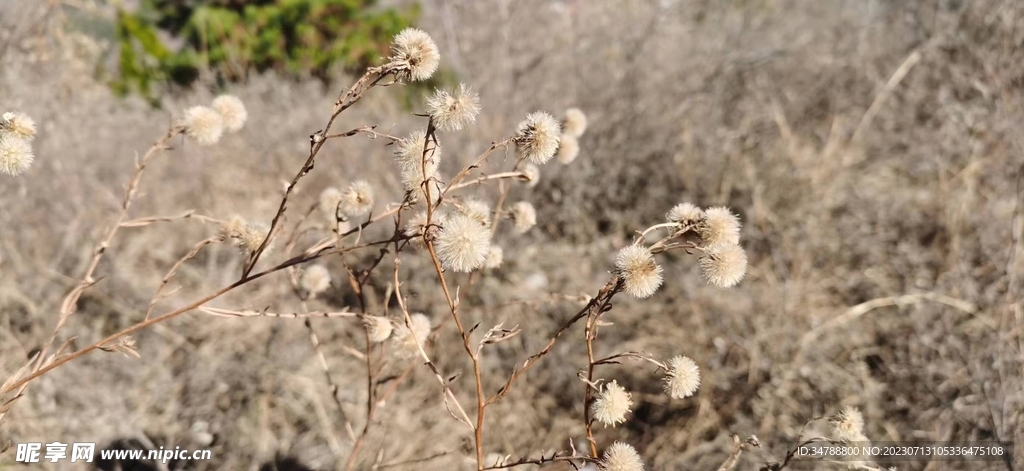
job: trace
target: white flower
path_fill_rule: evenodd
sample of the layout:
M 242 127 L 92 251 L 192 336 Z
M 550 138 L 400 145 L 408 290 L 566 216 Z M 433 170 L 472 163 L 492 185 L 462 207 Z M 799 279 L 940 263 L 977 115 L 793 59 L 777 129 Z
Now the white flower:
M 220 114 L 223 120 L 223 125 L 228 131 L 235 132 L 241 129 L 244 125 L 248 117 L 247 111 L 242 101 L 237 97 L 230 95 L 220 95 L 212 103 L 212 108 Z
M 547 162 L 554 156 L 559 144 L 561 135 L 560 125 L 550 114 L 539 111 L 527 115 L 526 119 L 519 124 L 514 139 L 521 154 L 529 161 L 536 164 L 543 164 Z
M 462 129 L 467 125 L 475 122 L 477 115 L 480 111 L 479 98 L 468 86 L 460 83 L 458 90 L 450 92 L 445 90 L 438 90 L 427 99 L 427 112 L 433 118 L 435 126 L 442 131 L 457 131 Z
M 437 254 L 444 268 L 459 272 L 469 272 L 482 266 L 490 250 L 491 232 L 477 220 L 463 214 L 455 214 L 445 220 L 434 242 Z
M 673 398 L 680 399 L 688 397 L 694 394 L 700 386 L 700 374 L 699 369 L 695 362 L 689 358 L 681 355 L 669 360 L 668 365 L 669 368 L 664 379 L 664 388 L 667 394 Z
M 395 37 L 392 46 L 392 53 L 390 60 L 395 72 L 396 79 L 400 81 L 422 81 L 430 78 L 438 68 L 440 57 L 437 46 L 427 33 L 415 28 L 406 28 Z
M 603 389 L 592 404 L 591 411 L 595 419 L 606 426 L 614 426 L 625 421 L 625 415 L 629 412 L 632 405 L 631 395 L 625 389 L 618 385 L 616 381 L 612 381 L 611 383 L 605 384 Z
M 28 170 L 34 161 L 34 157 L 31 144 L 28 140 L 13 133 L 5 132 L 0 132 L 0 172 L 13 176 L 17 176 Z
M 656 263 L 650 250 L 644 246 L 634 245 L 629 245 L 620 250 L 616 259 L 616 267 L 619 273 L 623 278 L 623 287 L 625 292 L 634 297 L 642 299 L 649 297 L 654 294 L 663 282 L 661 266 Z
M 185 131 L 187 135 L 201 145 L 207 146 L 217 143 L 223 134 L 224 130 L 224 120 L 220 113 L 210 108 L 203 106 L 195 106 L 186 110 L 184 119 L 185 127 Z

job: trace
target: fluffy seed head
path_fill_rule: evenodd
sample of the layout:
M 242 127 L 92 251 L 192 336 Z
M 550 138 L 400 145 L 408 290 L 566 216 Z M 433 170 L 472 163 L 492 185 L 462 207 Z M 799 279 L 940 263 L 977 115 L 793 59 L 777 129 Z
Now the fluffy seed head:
M 673 207 L 666 215 L 666 219 L 670 222 L 680 223 L 685 225 L 690 224 L 694 224 L 700 221 L 704 216 L 704 211 L 695 205 L 688 203 L 682 203 Z
M 300 279 L 300 286 L 308 293 L 310 298 L 312 298 L 326 291 L 331 286 L 331 276 L 327 268 L 320 264 L 316 264 L 305 269 Z
M 569 164 L 577 158 L 580 150 L 578 140 L 567 132 L 562 134 L 556 155 L 559 162 L 563 164 Z
M 396 79 L 400 81 L 422 81 L 430 78 L 438 68 L 440 57 L 437 46 L 427 33 L 415 28 L 406 28 L 397 35 L 393 41 L 390 61 L 395 68 Z
M 534 207 L 529 201 L 521 201 L 516 203 L 511 207 L 510 214 L 515 229 L 517 233 L 522 234 L 526 232 L 536 224 L 536 212 Z
M 459 207 L 459 212 L 476 220 L 482 225 L 489 228 L 491 222 L 490 218 L 491 214 L 491 209 L 487 203 L 479 199 L 471 198 L 463 202 Z
M 361 180 L 353 183 L 343 191 L 341 193 L 340 208 L 343 213 L 350 216 L 359 216 L 367 213 L 373 208 L 373 188 L 367 181 Z
M 538 166 L 531 163 L 527 163 L 524 167 L 522 171 L 527 179 L 527 187 L 535 187 L 539 182 L 540 174 L 540 170 Z
M 203 106 L 195 106 L 186 110 L 184 120 L 186 134 L 191 138 L 201 145 L 212 145 L 219 141 L 223 134 L 224 130 L 224 120 L 220 113 L 210 108 Z
M 336 222 L 338 207 L 342 199 L 342 193 L 338 188 L 330 187 L 322 191 L 319 199 L 320 209 L 330 222 Z
M 396 142 L 395 149 L 393 156 L 399 168 L 402 180 L 406 190 L 419 190 L 420 184 L 424 181 L 424 169 L 428 179 L 436 176 L 441 158 L 442 148 L 431 141 L 424 161 L 424 147 L 426 134 L 426 130 L 419 130 L 413 132 L 406 137 Z
M 30 141 L 12 132 L 0 132 L 0 172 L 5 173 L 11 176 L 17 176 L 28 170 L 34 160 L 34 157 Z
M 638 452 L 630 445 L 620 442 L 615 442 L 605 451 L 600 462 L 600 467 L 602 471 L 644 471 L 644 466 L 642 460 Z
M 444 268 L 459 272 L 469 272 L 482 266 L 490 249 L 491 231 L 477 220 L 463 214 L 456 214 L 447 218 L 439 232 L 434 243 L 437 253 Z
M 655 262 L 653 255 L 648 248 L 638 245 L 629 245 L 620 250 L 617 256 L 615 265 L 619 274 L 624 278 L 624 290 L 627 294 L 641 299 L 649 297 L 660 287 L 663 281 L 662 272 L 662 267 Z
M 723 288 L 732 287 L 742 280 L 747 270 L 748 260 L 745 251 L 738 245 L 717 245 L 705 251 L 704 255 L 697 261 L 708 284 Z
M 857 442 L 868 441 L 863 433 L 864 421 L 863 416 L 857 407 L 847 406 L 843 410 L 829 418 L 829 422 L 832 427 L 832 438 L 842 442 Z
M 484 264 L 484 268 L 491 269 L 498 268 L 502 264 L 503 260 L 503 250 L 500 246 L 492 245 L 485 259 Z
M 531 162 L 537 164 L 543 164 L 549 161 L 554 155 L 558 147 L 561 134 L 560 124 L 547 112 L 538 111 L 530 114 L 518 126 L 515 141 L 520 153 Z
M 5 112 L 0 121 L 0 131 L 12 134 L 28 141 L 32 141 L 36 135 L 37 129 L 34 120 L 25 114 L 18 112 Z
M 244 255 L 251 255 L 257 251 L 262 243 L 269 229 L 268 227 L 262 224 L 251 224 L 246 222 L 238 216 L 234 216 L 222 226 L 221 231 L 225 238 L 231 239 L 234 246 L 238 248 Z M 272 240 L 264 250 L 264 254 L 269 253 L 274 245 Z
M 371 342 L 376 343 L 382 342 L 388 339 L 391 335 L 394 329 L 393 323 L 388 319 L 384 317 L 374 316 L 365 316 L 363 319 L 364 326 L 366 326 Z
M 475 122 L 477 116 L 480 111 L 479 96 L 464 84 L 460 83 L 459 88 L 453 91 L 438 90 L 426 100 L 428 114 L 433 118 L 436 128 L 442 131 L 457 131 L 462 129 L 467 125 Z
M 563 122 L 563 126 L 566 133 L 576 138 L 578 138 L 584 134 L 587 128 L 588 121 L 586 115 L 579 108 L 570 108 L 565 111 L 565 118 Z
M 591 411 L 595 419 L 606 426 L 613 426 L 626 421 L 625 417 L 626 413 L 630 412 L 632 404 L 631 394 L 622 387 L 618 385 L 616 381 L 606 384 L 592 405 Z
M 409 322 L 410 326 L 407 326 L 404 321 L 399 321 L 392 334 L 392 341 L 394 342 L 395 352 L 400 358 L 411 358 L 419 355 L 419 349 L 424 345 L 431 331 L 431 324 L 429 318 L 421 313 L 410 314 Z
M 247 120 L 248 114 L 243 102 L 238 98 L 232 95 L 220 95 L 212 103 L 212 108 L 220 114 L 223 120 L 223 124 L 226 129 L 231 132 L 235 132 L 241 129 Z
M 711 247 L 719 245 L 738 245 L 740 237 L 740 222 L 737 216 L 732 213 L 727 207 L 714 207 L 706 210 L 704 220 L 695 228 L 701 239 L 703 247 Z
M 677 399 L 685 398 L 693 395 L 699 387 L 700 383 L 700 372 L 698 367 L 694 361 L 687 357 L 681 355 L 670 359 L 667 365 L 669 368 L 664 379 L 664 388 L 666 393 L 671 397 Z

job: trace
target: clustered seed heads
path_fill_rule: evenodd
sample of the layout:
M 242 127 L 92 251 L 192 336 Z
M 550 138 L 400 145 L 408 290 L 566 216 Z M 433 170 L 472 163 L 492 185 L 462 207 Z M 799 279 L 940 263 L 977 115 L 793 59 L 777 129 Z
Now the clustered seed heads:
M 698 263 L 707 282 L 715 286 L 724 288 L 731 287 L 739 283 L 745 275 L 748 263 L 747 255 L 740 245 L 731 244 L 714 246 L 705 250 L 703 256 L 699 258 Z
M 308 266 L 304 271 L 300 279 L 300 287 L 307 292 L 309 297 L 313 298 L 326 291 L 331 287 L 331 276 L 327 268 L 319 264 Z
M 561 134 L 560 124 L 549 113 L 539 111 L 529 114 L 519 125 L 514 139 L 521 155 L 530 162 L 537 164 L 543 164 L 549 161 L 555 154 L 558 147 Z
M 234 96 L 228 95 L 223 95 L 216 98 L 210 107 L 202 106 L 193 106 L 186 110 L 182 121 L 186 135 L 201 145 L 208 146 L 217 143 L 225 132 L 234 132 L 240 130 L 244 125 L 248 117 L 247 111 L 241 100 Z
M 614 381 L 610 383 L 605 384 L 601 392 L 592 404 L 592 413 L 595 419 L 606 426 L 615 426 L 619 423 L 625 422 L 625 415 L 631 411 L 632 401 L 632 395 Z
M 699 369 L 695 362 L 689 358 L 681 355 L 668 360 L 668 370 L 664 379 L 664 390 L 671 398 L 680 399 L 692 396 L 698 390 L 700 383 L 700 374 Z
M 475 122 L 476 118 L 480 111 L 479 96 L 464 84 L 460 83 L 459 88 L 453 91 L 438 90 L 427 99 L 427 111 L 433 120 L 438 130 L 445 131 L 457 131 L 462 129 L 466 126 Z
M 440 55 L 436 44 L 426 32 L 415 28 L 406 28 L 395 37 L 392 46 L 392 53 L 389 59 L 391 67 L 397 80 L 402 82 L 427 80 L 435 73 L 438 68 L 440 60 Z
M 410 314 L 408 327 L 404 322 L 399 322 L 391 334 L 391 337 L 396 355 L 403 358 L 412 358 L 419 355 L 419 351 L 424 345 L 431 331 L 431 323 L 429 318 L 425 315 L 421 313 Z
M 699 243 L 691 246 L 703 252 L 698 262 L 704 278 L 709 284 L 723 288 L 732 287 L 739 283 L 746 274 L 748 263 L 746 252 L 739 244 L 741 225 L 738 217 L 725 207 L 714 207 L 704 210 L 690 203 L 681 203 L 670 209 L 666 215 L 667 222 L 674 224 L 680 231 L 693 230 L 699 238 Z
M 666 219 L 670 222 L 674 222 L 683 225 L 692 225 L 697 223 L 704 219 L 705 215 L 704 211 L 695 205 L 687 202 L 676 205 L 666 214 Z
M 443 222 L 434 244 L 439 258 L 443 267 L 457 272 L 469 272 L 482 266 L 490 250 L 491 240 L 491 231 L 477 219 L 463 214 L 455 214 L 450 216 Z
M 662 267 L 655 262 L 653 255 L 648 248 L 640 245 L 629 245 L 620 250 L 617 256 L 615 265 L 619 274 L 623 279 L 623 288 L 626 293 L 640 299 L 647 298 L 654 294 L 663 282 Z
M 34 120 L 23 113 L 15 112 L 5 112 L 0 119 L 0 172 L 13 176 L 20 175 L 29 169 L 34 161 L 34 156 L 32 146 L 37 130 Z
M 620 442 L 615 442 L 609 447 L 605 451 L 599 464 L 602 471 L 643 471 L 644 467 L 641 457 L 633 446 Z

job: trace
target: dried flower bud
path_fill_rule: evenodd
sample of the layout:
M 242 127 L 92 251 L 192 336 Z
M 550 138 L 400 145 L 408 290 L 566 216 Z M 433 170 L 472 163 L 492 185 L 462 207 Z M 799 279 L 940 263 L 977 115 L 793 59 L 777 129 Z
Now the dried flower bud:
M 559 124 L 549 113 L 539 111 L 527 115 L 526 119 L 519 124 L 514 139 L 521 154 L 529 161 L 536 164 L 543 164 L 549 161 L 554 155 L 558 147 L 561 131 Z
M 499 268 L 503 261 L 503 250 L 500 246 L 492 245 L 485 259 L 484 264 L 484 268 L 491 269 Z
M 29 140 L 11 132 L 0 132 L 0 172 L 5 173 L 11 176 L 18 176 L 30 168 L 34 160 L 34 157 L 31 144 Z
M 491 232 L 476 219 L 462 214 L 457 214 L 449 217 L 445 220 L 434 244 L 439 258 L 444 268 L 459 272 L 469 272 L 482 266 L 490 249 Z
M 863 433 L 864 421 L 862 414 L 856 407 L 847 406 L 840 412 L 830 417 L 829 421 L 832 426 L 832 438 L 841 442 L 866 442 L 868 440 Z
M 427 33 L 415 28 L 406 28 L 395 37 L 392 46 L 392 54 L 389 58 L 397 80 L 402 81 L 422 81 L 430 78 L 436 71 L 439 65 L 440 57 L 437 46 Z
M 669 222 L 673 222 L 685 225 L 691 224 L 695 224 L 704 218 L 704 211 L 695 205 L 688 203 L 682 203 L 675 206 L 666 214 L 666 218 Z
M 666 393 L 671 397 L 677 399 L 685 398 L 693 395 L 699 387 L 700 383 L 700 374 L 699 369 L 695 362 L 689 358 L 681 355 L 669 360 L 668 365 L 669 368 L 664 379 L 664 388 Z
M 30 142 L 34 139 L 37 129 L 34 121 L 31 117 L 19 112 L 5 112 L 0 121 L 0 134 L 9 133 L 15 136 Z
M 581 137 L 586 131 L 588 123 L 586 115 L 579 108 L 570 108 L 565 111 L 565 118 L 563 122 L 563 126 L 565 133 L 575 138 Z
M 662 273 L 662 267 L 655 262 L 653 255 L 647 247 L 636 245 L 629 245 L 620 250 L 617 256 L 615 264 L 618 272 L 624 279 L 624 291 L 631 296 L 642 299 L 649 297 L 654 294 L 663 282 Z
M 384 317 L 374 316 L 365 316 L 363 319 L 363 323 L 367 330 L 371 343 L 379 343 L 388 339 L 391 335 L 394 329 L 393 323 L 388 319 Z
M 210 108 L 203 106 L 195 106 L 186 110 L 184 119 L 185 131 L 187 135 L 201 145 L 207 146 L 217 143 L 222 136 L 224 131 L 224 120 L 218 112 Z
M 701 238 L 703 247 L 713 247 L 719 245 L 738 245 L 740 237 L 740 223 L 738 217 L 730 212 L 729 208 L 723 207 L 715 207 L 705 210 L 705 217 L 696 228 L 696 231 Z
M 536 225 L 536 212 L 534 207 L 529 201 L 520 201 L 511 206 L 510 214 L 514 227 L 517 233 L 523 234 Z
M 567 132 L 561 136 L 556 156 L 559 162 L 563 164 L 569 164 L 577 158 L 580 150 L 578 140 Z
M 419 356 L 419 349 L 424 346 L 427 339 L 431 331 L 431 324 L 429 318 L 421 313 L 415 313 L 410 315 L 409 322 L 411 326 L 407 326 L 404 321 L 398 322 L 392 334 L 392 340 L 395 352 L 400 358 L 410 358 Z
M 633 446 L 620 442 L 615 442 L 605 451 L 599 464 L 602 471 L 644 471 L 644 466 L 641 457 Z
M 433 118 L 435 126 L 442 131 L 457 131 L 462 129 L 467 125 L 475 122 L 476 118 L 480 111 L 479 96 L 464 84 L 460 84 L 457 91 L 436 90 L 427 100 L 427 112 Z
M 396 142 L 394 154 L 394 158 L 399 168 L 402 180 L 406 190 L 420 190 L 420 185 L 424 180 L 424 170 L 426 173 L 426 179 L 433 178 L 437 173 L 442 153 L 442 147 L 432 141 L 424 157 L 424 147 L 426 136 L 426 130 L 419 130 Z
M 595 419 L 606 426 L 613 426 L 626 421 L 625 416 L 631 409 L 632 403 L 631 394 L 627 392 L 624 388 L 618 385 L 616 381 L 604 385 L 603 389 L 592 404 L 591 411 Z
M 227 131 L 235 132 L 241 129 L 247 120 L 248 114 L 243 102 L 238 98 L 232 95 L 220 95 L 212 103 L 212 108 L 220 114 L 223 120 L 223 125 Z
M 373 188 L 368 182 L 361 180 L 353 183 L 341 193 L 340 209 L 345 214 L 351 216 L 359 216 L 368 213 L 372 209 L 373 203 Z
M 307 267 L 304 271 L 300 279 L 300 287 L 306 291 L 311 299 L 331 288 L 331 276 L 327 268 L 318 264 Z
M 338 220 L 338 209 L 342 199 L 342 192 L 336 188 L 330 187 L 325 189 L 320 195 L 319 202 L 320 209 L 329 221 L 333 223 Z
M 732 287 L 742 280 L 747 270 L 748 260 L 745 252 L 739 245 L 718 245 L 705 250 L 705 254 L 697 261 L 708 284 L 723 288 Z
M 528 163 L 523 167 L 522 171 L 526 178 L 528 187 L 535 187 L 539 182 L 540 174 L 540 170 L 538 166 L 532 163 Z

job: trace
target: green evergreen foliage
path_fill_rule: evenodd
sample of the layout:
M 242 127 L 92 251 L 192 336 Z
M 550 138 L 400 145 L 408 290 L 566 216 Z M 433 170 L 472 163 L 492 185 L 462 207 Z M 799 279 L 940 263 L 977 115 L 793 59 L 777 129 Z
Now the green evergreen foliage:
M 187 87 L 199 78 L 201 71 L 209 70 L 215 80 L 222 83 L 243 81 L 250 73 L 271 70 L 294 76 L 310 75 L 329 83 L 331 71 L 339 67 L 346 70 L 362 69 L 387 56 L 391 37 L 414 22 L 419 13 L 418 6 L 402 9 L 376 7 L 377 0 L 143 0 L 141 7 L 133 13 L 122 11 L 117 16 L 116 35 L 119 45 L 118 76 L 111 84 L 121 94 L 136 92 L 154 100 L 164 85 Z

